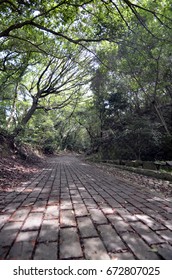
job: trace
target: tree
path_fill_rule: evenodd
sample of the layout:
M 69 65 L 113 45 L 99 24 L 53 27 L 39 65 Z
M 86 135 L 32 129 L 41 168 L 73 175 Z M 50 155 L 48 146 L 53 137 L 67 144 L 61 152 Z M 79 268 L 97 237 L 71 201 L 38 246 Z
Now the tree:
M 147 141 L 154 151 L 171 141 L 171 66 L 170 62 L 171 50 L 171 39 L 170 35 L 172 24 L 170 16 L 171 4 L 169 0 L 159 2 L 146 0 L 140 4 L 136 1 L 123 0 L 119 1 L 109 0 L 87 0 L 35 1 L 14 1 L 0 1 L 2 11 L 0 36 L 1 44 L 0 82 L 1 94 L 1 104 L 0 111 L 2 127 L 16 135 L 31 125 L 36 125 L 36 119 L 40 118 L 46 123 L 44 114 L 50 118 L 45 128 L 48 132 L 48 125 L 53 128 L 58 127 L 59 137 L 49 135 L 43 143 L 58 141 L 61 147 L 66 147 L 70 141 L 70 146 L 74 147 L 79 138 L 83 144 L 82 135 L 89 136 L 92 150 L 105 151 L 109 148 L 109 153 L 118 156 L 116 152 L 120 146 L 118 142 L 123 143 L 120 149 L 123 156 L 123 146 L 128 154 L 135 158 L 145 156 L 146 139 L 155 139 Z M 80 103 L 75 102 L 82 95 L 84 89 L 92 93 L 92 101 L 82 107 Z M 66 125 L 66 129 L 62 129 L 62 125 L 56 127 L 52 121 L 56 121 L 53 111 L 62 112 L 63 108 L 64 115 L 58 120 Z M 75 112 L 67 122 L 65 118 L 70 104 L 77 104 Z M 81 87 L 91 79 L 91 85 L 89 89 Z M 137 138 L 135 145 L 131 142 Z M 25 131 L 25 136 L 30 135 Z M 142 130 L 139 130 L 139 123 Z
M 97 107 L 103 116 L 102 140 L 100 150 L 104 152 L 102 157 L 111 157 L 137 159 L 143 159 L 170 158 L 172 149 L 171 138 L 171 97 L 169 89 L 169 82 L 164 82 L 164 75 L 167 71 L 166 66 L 169 72 L 169 59 L 171 51 L 171 46 L 168 42 L 160 41 L 151 34 L 147 34 L 147 29 L 144 30 L 133 20 L 132 27 L 133 32 L 129 33 L 127 31 L 121 37 L 121 41 L 113 54 L 106 45 L 104 52 L 97 53 L 105 65 L 99 64 L 99 65 L 92 89 L 97 103 Z M 161 34 L 162 29 L 158 30 L 153 25 L 154 32 Z M 167 37 L 168 30 L 165 35 Z
M 28 70 L 22 78 L 21 82 L 17 84 L 17 92 L 15 96 L 16 98 L 18 97 L 15 110 L 18 111 L 18 116 L 15 121 L 16 125 L 14 131 L 14 135 L 17 135 L 25 126 L 33 115 L 35 111 L 41 109 L 45 111 L 61 109 L 71 102 L 71 100 L 75 99 L 79 93 L 81 88 L 86 82 L 89 79 L 86 70 L 87 65 L 90 64 L 90 60 L 86 55 L 84 58 L 84 53 L 82 58 L 75 54 L 74 57 L 68 56 L 63 57 L 56 59 L 50 57 L 47 63 L 47 59 L 33 66 L 28 65 Z M 11 114 L 13 114 L 14 108 L 12 108 Z M 25 101 L 25 106 L 23 107 Z M 21 105 L 23 108 L 22 110 Z

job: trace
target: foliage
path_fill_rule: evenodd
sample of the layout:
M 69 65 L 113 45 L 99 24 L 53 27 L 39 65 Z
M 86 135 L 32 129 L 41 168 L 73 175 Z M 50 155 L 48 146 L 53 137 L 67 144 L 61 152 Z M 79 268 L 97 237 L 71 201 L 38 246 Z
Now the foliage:
M 172 24 L 170 0 L 157 1 L 101 0 L 61 0 L 21 1 L 0 1 L 1 14 L 0 23 L 0 129 L 16 141 L 38 145 L 47 153 L 65 149 L 98 153 L 103 158 L 148 159 L 171 159 L 172 155 L 172 87 L 171 83 L 172 75 L 171 62 L 172 58 L 171 35 Z

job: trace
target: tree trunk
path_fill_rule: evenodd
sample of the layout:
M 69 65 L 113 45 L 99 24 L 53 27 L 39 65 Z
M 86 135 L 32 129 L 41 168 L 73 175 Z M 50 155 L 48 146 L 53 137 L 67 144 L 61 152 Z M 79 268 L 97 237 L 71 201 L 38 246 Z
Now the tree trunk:
M 32 105 L 25 115 L 21 121 L 15 129 L 13 134 L 15 138 L 19 133 L 20 133 L 25 130 L 25 126 L 31 118 L 34 113 L 35 112 L 37 108 L 38 100 L 35 98 L 33 101 Z

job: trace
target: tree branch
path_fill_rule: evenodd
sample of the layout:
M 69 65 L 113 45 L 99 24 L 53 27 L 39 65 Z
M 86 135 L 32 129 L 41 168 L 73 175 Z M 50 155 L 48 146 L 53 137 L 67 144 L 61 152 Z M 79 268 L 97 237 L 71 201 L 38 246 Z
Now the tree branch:
M 27 25 L 32 25 L 32 20 L 28 20 L 26 21 L 14 24 L 9 27 L 5 30 L 1 32 L 0 33 L 0 38 L 3 37 L 8 37 L 11 31 L 22 28 L 23 27 Z
M 39 45 L 37 45 L 29 40 L 28 40 L 24 38 L 19 37 L 15 35 L 10 35 L 7 37 L 12 38 L 23 41 L 31 45 L 40 51 L 42 52 L 40 53 L 43 53 L 47 55 L 49 55 L 46 51 L 39 47 Z M 44 43 L 40 44 L 41 45 Z

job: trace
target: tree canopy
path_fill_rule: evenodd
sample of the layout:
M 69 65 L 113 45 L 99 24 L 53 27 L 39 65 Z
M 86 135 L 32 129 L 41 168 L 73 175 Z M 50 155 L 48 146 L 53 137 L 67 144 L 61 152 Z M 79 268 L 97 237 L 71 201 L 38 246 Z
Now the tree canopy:
M 46 152 L 64 149 L 97 153 L 103 158 L 140 159 L 171 159 L 172 155 L 172 53 L 172 41 L 171 37 L 172 21 L 172 6 L 170 0 L 157 1 L 121 0 L 66 0 L 54 1 L 11 0 L 7 1 L 0 1 L 0 100 L 0 133 L 6 133 L 12 136 L 14 141 L 18 141 L 40 146 Z

